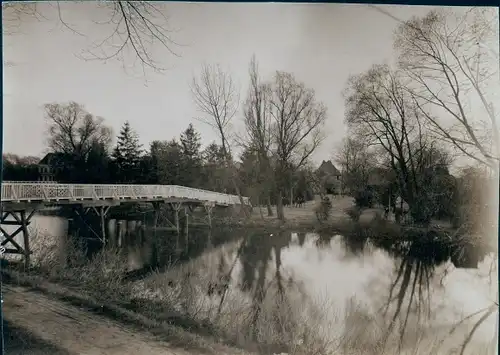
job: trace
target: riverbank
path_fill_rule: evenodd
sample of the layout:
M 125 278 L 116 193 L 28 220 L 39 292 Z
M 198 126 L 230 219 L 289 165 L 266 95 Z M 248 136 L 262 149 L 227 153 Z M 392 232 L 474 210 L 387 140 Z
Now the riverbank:
M 42 298 L 74 307 L 90 315 L 92 314 L 101 317 L 105 317 L 120 323 L 136 333 L 153 335 L 157 341 L 168 343 L 163 353 L 179 354 L 179 350 L 184 354 L 206 354 L 245 355 L 250 353 L 240 349 L 229 347 L 219 340 L 207 334 L 199 334 L 201 330 L 195 330 L 191 327 L 184 329 L 174 315 L 169 319 L 159 319 L 143 316 L 144 309 L 138 309 L 125 301 L 123 295 L 115 294 L 113 298 L 103 301 L 102 295 L 93 290 L 77 287 L 68 280 L 56 282 L 52 282 L 35 270 L 30 273 L 2 269 L 3 282 L 7 285 L 6 290 L 9 299 L 17 293 L 21 295 L 25 292 L 38 293 L 37 299 Z M 4 308 L 4 313 L 9 317 L 11 302 L 7 302 Z M 73 353 L 70 348 L 68 353 L 61 348 L 57 354 Z M 20 344 L 14 343 L 8 346 L 12 348 L 20 348 Z M 55 349 L 54 345 L 43 343 L 46 348 Z M 96 354 L 99 349 L 96 345 L 96 349 L 90 349 Z M 133 352 L 120 352 L 124 354 L 136 354 Z M 101 291 L 110 295 L 104 287 Z M 31 345 L 24 343 L 25 348 Z M 33 345 L 38 343 L 33 341 Z M 131 350 L 127 347 L 127 351 Z
M 244 354 L 241 350 L 225 348 L 221 346 L 214 347 L 208 342 L 197 339 L 178 333 L 172 334 L 171 329 L 141 318 L 131 312 L 126 312 L 115 306 L 101 306 L 90 298 L 33 276 L 19 275 L 14 276 L 8 272 L 9 279 L 4 291 L 4 317 L 7 323 L 10 337 L 6 339 L 6 354 L 40 355 L 44 354 L 67 355 L 74 354 L 119 355 L 138 354 L 165 355 Z

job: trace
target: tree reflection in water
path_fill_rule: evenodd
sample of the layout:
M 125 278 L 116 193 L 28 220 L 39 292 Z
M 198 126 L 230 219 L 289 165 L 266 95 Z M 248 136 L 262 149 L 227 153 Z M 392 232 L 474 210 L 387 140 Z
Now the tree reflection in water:
M 242 243 L 241 252 L 239 257 L 242 268 L 241 271 L 241 281 L 240 286 L 241 290 L 252 295 L 252 303 L 249 321 L 253 340 L 258 340 L 258 323 L 261 317 L 266 297 L 274 301 L 270 305 L 272 306 L 267 315 L 272 315 L 271 319 L 273 330 L 279 333 L 281 337 L 289 337 L 293 332 L 294 326 L 290 319 L 283 319 L 284 311 L 287 307 L 291 307 L 287 294 L 287 290 L 295 285 L 291 277 L 287 280 L 282 274 L 282 250 L 290 245 L 292 238 L 290 231 L 279 231 L 271 235 L 267 234 L 252 235 Z M 268 281 L 266 277 L 269 273 L 269 268 L 274 255 L 274 277 Z M 299 244 L 303 244 L 305 240 L 305 234 L 299 234 Z M 292 339 L 282 339 L 282 343 L 287 343 Z M 275 294 L 271 294 L 274 290 Z
M 456 264 L 457 260 L 453 257 L 459 247 L 437 241 L 434 234 L 428 233 L 425 238 L 403 242 L 393 243 L 390 248 L 385 248 L 393 258 L 400 261 L 396 276 L 389 289 L 387 300 L 382 312 L 384 318 L 389 320 L 389 324 L 382 341 L 382 346 L 385 347 L 388 339 L 392 333 L 397 332 L 399 337 L 397 345 L 400 352 L 405 342 L 405 335 L 416 335 L 407 332 L 407 328 L 411 314 L 413 314 L 417 328 L 423 326 L 426 322 L 431 320 L 431 281 L 435 275 L 436 268 L 451 260 Z M 474 258 L 479 259 L 478 254 L 482 254 L 483 260 L 485 255 L 478 250 L 468 250 L 469 254 L 477 254 L 475 256 L 468 255 L 467 260 Z M 390 309 L 392 304 L 396 305 L 390 315 Z M 464 347 L 460 353 L 464 354 Z M 376 245 L 382 247 L 385 245 Z
M 430 300 L 430 281 L 433 276 L 434 272 L 436 266 L 443 263 L 447 260 L 446 256 L 435 250 L 428 250 L 428 253 L 422 253 L 422 247 L 419 243 L 414 242 L 406 249 L 404 245 L 396 246 L 395 255 L 399 254 L 402 259 L 395 279 L 392 283 L 389 290 L 388 299 L 384 308 L 383 313 L 384 318 L 388 316 L 391 303 L 395 302 L 396 306 L 390 320 L 389 325 L 383 340 L 384 347 L 388 338 L 394 330 L 394 328 L 400 316 L 402 316 L 402 323 L 397 331 L 399 332 L 398 350 L 401 350 L 409 318 L 412 311 L 416 313 L 417 320 L 416 321 L 418 326 L 424 321 L 430 320 L 431 315 Z M 407 301 L 406 306 L 406 311 L 404 308 L 405 301 Z
M 414 348 L 415 329 L 421 328 L 431 321 L 431 298 L 432 290 L 439 286 L 435 276 L 437 267 L 449 261 L 454 252 L 450 244 L 436 242 L 434 236 L 428 235 L 424 238 L 414 238 L 410 241 L 368 238 L 364 233 L 357 233 L 347 236 L 336 236 L 326 233 L 307 236 L 303 233 L 297 233 L 298 245 L 304 247 L 311 244 L 305 242 L 309 238 L 314 238 L 317 248 L 333 247 L 332 238 L 345 250 L 349 257 L 361 258 L 366 256 L 367 250 L 384 249 L 396 263 L 395 275 L 384 295 L 380 309 L 373 314 L 361 314 L 359 307 L 352 310 L 346 309 L 346 313 L 358 314 L 346 319 L 343 340 L 349 338 L 356 342 L 360 342 L 360 337 L 367 336 L 368 330 L 355 329 L 368 325 L 376 333 L 374 339 L 365 342 L 363 351 L 369 349 L 379 354 L 390 344 L 390 348 L 397 349 L 399 354 L 405 348 Z M 218 314 L 222 312 L 236 264 L 241 266 L 238 277 L 237 286 L 241 291 L 250 296 L 249 308 L 241 309 L 241 314 L 246 315 L 243 324 L 252 340 L 260 342 L 265 341 L 267 345 L 291 344 L 299 337 L 304 338 L 307 331 L 301 321 L 301 316 L 297 316 L 299 303 L 309 302 L 305 293 L 292 278 L 285 274 L 282 264 L 283 249 L 292 246 L 292 232 L 281 230 L 272 234 L 255 232 L 243 238 L 232 257 L 220 255 L 217 269 L 218 289 L 214 289 L 210 292 L 220 295 Z M 274 352 L 288 351 L 286 348 L 273 348 Z M 484 310 L 489 316 L 495 309 L 489 308 Z M 375 292 L 371 292 L 370 301 L 374 301 Z M 383 319 L 383 324 L 372 325 Z
M 352 305 L 351 310 L 347 309 L 347 314 L 343 338 L 352 340 L 351 344 L 346 344 L 347 347 L 354 346 L 365 351 L 371 346 L 374 353 L 385 353 L 390 339 L 395 337 L 397 352 L 401 353 L 404 346 L 414 348 L 413 340 L 418 343 L 419 335 L 415 333 L 415 329 L 424 329 L 432 317 L 431 306 L 431 297 L 432 289 L 436 287 L 432 281 L 439 266 L 451 261 L 456 267 L 477 268 L 475 261 L 483 260 L 486 255 L 485 249 L 468 249 L 461 261 L 457 259 L 456 254 L 465 252 L 460 247 L 452 243 L 439 242 L 434 232 L 430 232 L 419 238 L 414 238 L 410 241 L 406 237 L 398 241 L 363 237 L 361 233 L 341 237 L 341 244 L 351 255 L 360 256 L 364 254 L 365 248 L 368 244 L 385 251 L 395 260 L 397 265 L 394 278 L 390 283 L 386 298 L 381 308 L 374 313 L 375 318 L 363 313 L 356 305 Z M 478 325 L 498 309 L 498 305 L 492 305 L 475 314 L 482 315 L 466 337 L 459 353 L 463 355 L 467 344 L 471 341 L 472 334 L 477 330 Z M 381 326 L 385 327 L 382 334 L 376 339 L 369 340 L 370 344 L 362 344 L 361 337 L 368 338 L 368 333 Z M 377 320 L 380 315 L 384 325 L 379 324 Z M 320 240 L 326 241 L 327 237 L 321 235 Z M 434 351 L 443 343 L 437 342 Z M 410 324 L 414 326 L 411 331 L 407 330 Z M 359 339 L 354 341 L 353 335 Z M 450 333 L 457 329 L 458 324 Z

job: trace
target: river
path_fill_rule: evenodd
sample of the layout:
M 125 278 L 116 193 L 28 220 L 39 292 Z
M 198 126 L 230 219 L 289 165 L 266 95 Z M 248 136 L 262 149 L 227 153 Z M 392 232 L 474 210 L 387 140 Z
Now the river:
M 292 342 L 317 344 L 320 340 L 333 349 L 343 348 L 345 353 L 381 353 L 381 339 L 385 339 L 385 353 L 413 354 L 418 342 L 419 353 L 458 353 L 467 336 L 484 312 L 464 321 L 466 317 L 490 306 L 496 298 L 497 282 L 497 262 L 490 254 L 480 262 L 477 268 L 456 268 L 451 261 L 439 257 L 438 252 L 430 252 L 434 256 L 422 258 L 402 251 L 396 252 L 375 246 L 368 241 L 339 236 L 296 233 L 292 231 L 266 232 L 226 232 L 223 236 L 215 232 L 193 231 L 189 237 L 191 249 L 182 263 L 135 282 L 138 297 L 175 300 L 179 311 L 190 314 L 199 320 L 216 319 L 220 328 L 224 328 L 230 337 L 259 330 L 254 336 L 261 342 L 279 342 L 288 337 Z M 494 353 L 491 346 L 495 333 L 496 320 L 494 315 L 487 318 L 475 331 L 464 354 L 479 354 Z M 31 227 L 41 235 L 64 236 L 67 226 L 61 218 L 36 216 Z M 129 268 L 138 269 L 150 260 L 150 242 L 141 245 L 129 246 Z

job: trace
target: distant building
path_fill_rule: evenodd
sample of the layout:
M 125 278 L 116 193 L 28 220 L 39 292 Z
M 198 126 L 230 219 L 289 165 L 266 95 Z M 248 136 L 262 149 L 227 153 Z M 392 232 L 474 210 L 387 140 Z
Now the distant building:
M 66 160 L 66 155 L 63 153 L 48 153 L 45 157 L 40 160 L 38 164 L 38 181 L 43 182 L 56 182 L 56 177 L 58 172 L 63 169 L 65 160 Z
M 320 180 L 321 186 L 327 194 L 340 194 L 342 187 L 342 175 L 340 171 L 336 168 L 330 160 L 326 161 L 323 160 L 322 164 L 320 166 L 316 171 L 316 174 Z

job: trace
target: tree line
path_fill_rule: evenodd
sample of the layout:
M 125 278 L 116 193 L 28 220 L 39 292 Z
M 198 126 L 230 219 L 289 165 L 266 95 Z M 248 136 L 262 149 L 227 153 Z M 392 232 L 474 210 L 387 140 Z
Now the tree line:
M 342 169 L 342 184 L 344 192 L 354 196 L 359 207 L 377 203 L 394 208 L 398 195 L 409 205 L 409 213 L 417 222 L 428 223 L 431 218 L 452 215 L 459 204 L 459 181 L 449 173 L 456 155 L 466 156 L 491 175 L 498 177 L 498 130 L 495 111 L 487 88 L 495 74 L 487 44 L 494 29 L 487 9 L 473 9 L 462 12 L 431 11 L 426 16 L 401 23 L 395 32 L 395 48 L 397 59 L 396 65 L 377 65 L 350 78 L 344 90 L 345 106 L 345 121 L 349 130 L 348 137 L 335 152 L 336 160 Z M 267 206 L 267 214 L 273 215 L 272 205 L 276 205 L 277 218 L 285 219 L 283 205 L 298 199 L 309 200 L 313 194 L 324 192 L 324 186 L 312 167 L 311 156 L 325 138 L 324 125 L 327 118 L 327 107 L 316 98 L 315 92 L 289 72 L 276 71 L 272 77 L 262 78 L 255 55 L 249 63 L 249 86 L 243 99 L 230 73 L 219 65 L 204 65 L 191 82 L 191 94 L 198 113 L 196 120 L 212 129 L 219 139 L 201 150 L 200 135 L 191 124 L 176 140 L 151 142 L 149 149 L 143 149 L 136 133 L 129 123 L 124 124 L 112 146 L 112 132 L 103 119 L 89 113 L 79 102 L 45 104 L 45 114 L 48 126 L 48 150 L 57 155 L 55 165 L 59 182 L 91 183 L 178 184 L 250 197 L 254 205 Z M 33 176 L 31 165 L 21 159 L 4 159 L 4 180 L 18 180 Z M 243 133 L 235 132 L 232 126 L 237 118 L 244 124 Z M 474 96 L 480 104 L 473 107 L 469 102 Z M 242 151 L 239 157 L 233 157 L 236 150 Z
M 83 105 L 75 102 L 46 104 L 44 108 L 47 125 L 47 150 L 51 161 L 43 162 L 51 166 L 54 181 L 62 183 L 111 184 L 150 184 L 179 185 L 232 194 L 240 194 L 253 197 L 254 202 L 259 200 L 256 194 L 256 183 L 261 183 L 262 175 L 256 174 L 256 157 L 252 149 L 244 149 L 238 162 L 233 158 L 230 141 L 225 138 L 218 145 L 215 141 L 202 148 L 201 136 L 192 123 L 178 137 L 168 140 L 154 140 L 146 150 L 140 143 L 140 137 L 129 122 L 125 122 L 115 138 L 111 127 L 107 126 L 105 120 L 88 112 Z M 38 170 L 40 157 L 20 157 L 14 154 L 3 154 L 3 180 L 8 181 L 37 181 L 41 175 Z M 295 193 L 309 200 L 314 196 L 307 182 L 307 171 L 297 171 L 293 178 Z M 270 206 L 276 204 L 277 194 L 275 190 L 266 191 L 266 201 Z

